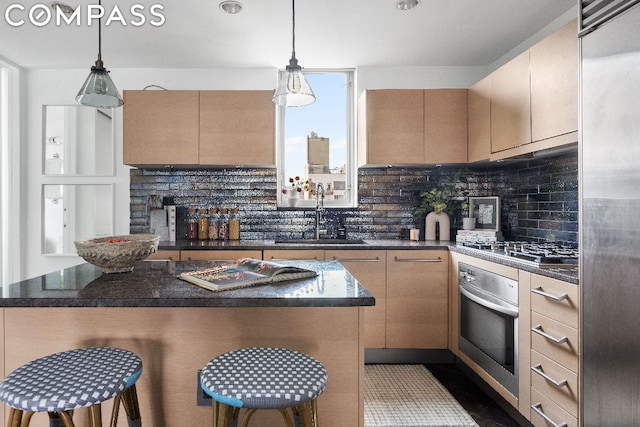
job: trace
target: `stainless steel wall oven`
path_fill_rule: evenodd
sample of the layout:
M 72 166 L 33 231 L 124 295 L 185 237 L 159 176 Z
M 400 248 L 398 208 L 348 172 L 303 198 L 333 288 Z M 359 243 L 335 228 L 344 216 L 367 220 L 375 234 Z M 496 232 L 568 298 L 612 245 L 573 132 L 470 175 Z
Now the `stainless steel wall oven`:
M 518 397 L 518 281 L 464 263 L 460 261 L 458 265 L 459 301 L 459 326 L 458 337 L 460 350 L 470 358 L 514 395 Z

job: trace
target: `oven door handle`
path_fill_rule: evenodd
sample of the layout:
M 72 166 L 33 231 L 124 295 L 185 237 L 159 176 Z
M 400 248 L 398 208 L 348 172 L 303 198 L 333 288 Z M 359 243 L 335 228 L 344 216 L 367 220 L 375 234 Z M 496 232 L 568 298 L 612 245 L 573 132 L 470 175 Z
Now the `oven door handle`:
M 459 290 L 464 296 L 480 305 L 515 318 L 518 318 L 518 309 L 508 304 L 507 304 L 496 298 L 492 298 L 489 295 L 483 295 L 479 292 L 466 286 L 463 284 L 459 284 Z M 487 299 L 491 298 L 491 301 Z

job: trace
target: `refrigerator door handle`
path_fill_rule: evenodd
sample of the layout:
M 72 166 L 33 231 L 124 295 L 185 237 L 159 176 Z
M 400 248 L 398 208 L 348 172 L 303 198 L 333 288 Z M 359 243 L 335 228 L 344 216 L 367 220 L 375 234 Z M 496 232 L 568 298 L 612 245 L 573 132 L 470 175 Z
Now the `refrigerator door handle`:
M 544 298 L 550 299 L 554 301 L 562 301 L 567 299 L 568 295 L 565 293 L 558 295 L 557 296 L 543 291 L 541 287 L 539 287 L 531 289 L 531 292 L 546 297 Z

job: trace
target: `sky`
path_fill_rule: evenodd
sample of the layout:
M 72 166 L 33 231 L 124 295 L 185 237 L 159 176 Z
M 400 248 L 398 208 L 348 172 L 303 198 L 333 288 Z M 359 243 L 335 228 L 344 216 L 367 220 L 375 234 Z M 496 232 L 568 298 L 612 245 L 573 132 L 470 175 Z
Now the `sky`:
M 347 157 L 346 88 L 346 76 L 342 74 L 320 74 L 306 73 L 305 75 L 316 97 L 316 101 L 312 104 L 301 107 L 287 107 L 285 111 L 285 184 L 289 177 L 297 176 L 304 177 L 304 167 L 307 161 L 306 152 L 306 139 L 313 131 L 320 137 L 330 138 L 330 168 L 346 165 Z

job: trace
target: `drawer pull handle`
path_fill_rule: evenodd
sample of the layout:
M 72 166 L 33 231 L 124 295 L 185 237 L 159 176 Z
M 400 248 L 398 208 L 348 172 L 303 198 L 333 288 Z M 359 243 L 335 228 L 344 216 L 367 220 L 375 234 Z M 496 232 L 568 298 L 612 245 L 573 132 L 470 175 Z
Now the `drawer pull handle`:
M 568 382 L 566 379 L 559 381 L 557 381 L 552 378 L 546 374 L 542 371 L 542 367 L 541 363 L 531 367 L 531 370 L 541 376 L 546 380 L 556 387 L 559 388 L 566 386 L 568 386 Z
M 404 258 L 398 258 L 396 255 L 394 258 L 396 262 L 442 262 L 442 261 L 441 257 L 428 259 L 424 259 Z
M 333 260 L 336 260 L 342 262 L 378 262 L 380 257 L 376 257 L 372 259 L 368 259 L 348 258 L 338 258 L 334 256 L 333 255 Z
M 542 404 L 541 403 L 537 403 L 531 406 L 531 408 L 539 415 L 549 424 L 553 427 L 567 427 L 567 423 L 563 422 L 559 424 L 556 423 L 543 412 L 541 408 Z
M 530 329 L 536 333 L 553 342 L 556 344 L 563 344 L 567 342 L 568 341 L 568 337 L 566 336 L 562 336 L 564 337 L 557 338 L 542 331 L 542 325 L 537 325 Z
M 567 299 L 568 295 L 565 293 L 562 294 L 557 296 L 543 291 L 541 287 L 536 287 L 538 288 L 531 289 L 531 292 L 543 296 L 548 299 L 550 299 L 554 301 L 562 301 Z
M 296 260 L 317 260 L 317 257 L 315 256 L 311 258 L 292 258 L 294 257 L 288 258 L 274 258 L 272 255 L 271 260 L 273 261 L 277 261 Z

